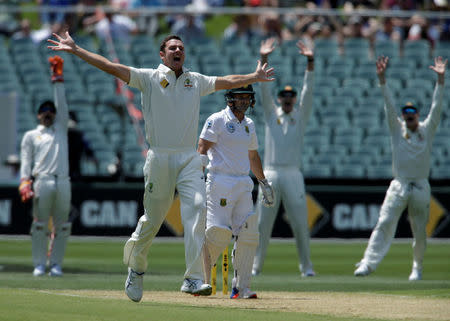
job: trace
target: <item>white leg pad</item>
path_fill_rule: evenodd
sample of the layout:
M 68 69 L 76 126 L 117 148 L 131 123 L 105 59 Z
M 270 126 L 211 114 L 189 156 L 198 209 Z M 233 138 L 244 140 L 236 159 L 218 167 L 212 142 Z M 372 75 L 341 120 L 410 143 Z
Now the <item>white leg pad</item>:
M 32 254 L 33 264 L 35 267 L 39 265 L 45 265 L 47 258 L 47 247 L 49 234 L 48 225 L 42 222 L 34 221 L 31 226 L 30 232 L 31 236 L 32 246 Z
M 257 227 L 257 217 L 253 214 L 243 226 L 236 238 L 236 240 L 232 254 L 232 260 L 234 271 L 233 286 L 237 287 L 240 291 L 250 287 L 250 282 L 253 262 L 258 244 L 259 238 L 259 233 Z
M 71 228 L 72 224 L 69 222 L 67 222 L 55 227 L 55 237 L 53 243 L 53 248 L 50 257 L 50 266 L 57 264 L 60 266 L 62 266 L 64 256 L 68 238 L 71 233 Z
M 223 251 L 229 244 L 231 240 L 232 236 L 231 230 L 213 226 L 206 230 L 205 234 L 206 238 L 206 245 L 207 251 L 209 255 L 209 261 L 211 266 L 216 263 L 218 258 Z

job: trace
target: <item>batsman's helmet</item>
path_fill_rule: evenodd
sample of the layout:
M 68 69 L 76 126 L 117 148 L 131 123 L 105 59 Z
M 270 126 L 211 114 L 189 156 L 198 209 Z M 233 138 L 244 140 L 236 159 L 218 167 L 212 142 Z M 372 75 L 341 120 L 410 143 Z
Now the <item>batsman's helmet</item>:
M 242 87 L 231 89 L 226 91 L 225 96 L 227 103 L 231 103 L 234 102 L 234 95 L 237 94 L 251 94 L 250 107 L 254 107 L 254 106 L 256 102 L 255 97 L 255 93 L 253 89 L 252 85 L 247 85 Z

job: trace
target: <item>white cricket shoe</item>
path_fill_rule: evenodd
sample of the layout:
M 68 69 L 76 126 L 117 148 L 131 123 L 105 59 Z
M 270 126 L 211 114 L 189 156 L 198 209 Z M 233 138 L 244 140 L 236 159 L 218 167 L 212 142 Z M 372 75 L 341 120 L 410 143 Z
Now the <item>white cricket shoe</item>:
M 61 268 L 62 267 L 57 264 L 53 264 L 50 269 L 49 276 L 55 277 L 59 277 L 63 276 L 63 273 Z
M 260 273 L 260 271 L 256 269 L 252 269 L 252 276 L 258 276 Z
M 45 265 L 38 265 L 34 268 L 33 272 L 33 276 L 37 277 L 42 276 L 45 274 Z
M 139 302 L 142 298 L 143 294 L 143 278 L 144 272 L 138 273 L 140 272 L 136 272 L 130 268 L 128 268 L 128 276 L 125 283 L 125 292 L 130 299 L 135 302 Z
M 366 276 L 373 272 L 373 270 L 365 263 L 360 262 L 356 264 L 357 268 L 354 272 L 354 276 Z
M 413 269 L 410 275 L 409 276 L 409 281 L 417 281 L 422 280 L 422 271 L 421 269 L 413 268 Z
M 302 277 L 314 277 L 316 275 L 313 269 L 311 268 L 308 269 L 304 272 L 302 272 Z
M 211 295 L 212 291 L 212 287 L 208 284 L 204 284 L 202 280 L 198 279 L 192 279 L 186 278 L 184 280 L 180 290 L 185 293 L 193 294 L 194 295 L 207 296 Z
M 232 292 L 230 296 L 230 299 L 256 299 L 257 297 L 257 296 L 256 292 L 251 291 L 249 288 L 245 288 L 241 291 L 239 290 L 235 287 L 233 287 L 232 290 Z

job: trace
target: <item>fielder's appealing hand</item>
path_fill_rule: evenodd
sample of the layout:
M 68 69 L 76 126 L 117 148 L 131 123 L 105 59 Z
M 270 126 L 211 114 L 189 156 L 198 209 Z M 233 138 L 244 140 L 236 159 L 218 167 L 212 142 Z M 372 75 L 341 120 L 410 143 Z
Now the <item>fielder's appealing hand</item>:
M 26 202 L 27 202 L 34 197 L 34 193 L 32 189 L 32 185 L 33 181 L 30 179 L 21 179 L 21 182 L 18 189 L 21 196 L 21 201 L 25 203 Z
M 274 191 L 272 187 L 267 180 L 268 179 L 261 179 L 263 180 L 258 180 L 259 184 L 260 184 L 263 195 L 262 204 L 266 207 L 273 207 L 275 202 L 275 196 Z
M 62 82 L 64 81 L 63 76 L 63 67 L 64 59 L 57 55 L 54 56 L 49 58 L 48 60 L 50 64 L 51 72 L 51 81 L 54 82 Z

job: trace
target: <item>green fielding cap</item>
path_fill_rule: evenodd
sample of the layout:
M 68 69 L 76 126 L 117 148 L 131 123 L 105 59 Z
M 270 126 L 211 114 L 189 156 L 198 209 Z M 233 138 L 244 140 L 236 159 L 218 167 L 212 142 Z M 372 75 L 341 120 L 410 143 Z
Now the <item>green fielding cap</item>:
M 278 92 L 278 96 L 281 96 L 286 94 L 289 93 L 293 96 L 295 96 L 297 95 L 297 91 L 291 86 L 290 85 L 286 85 L 281 87 L 280 88 Z

